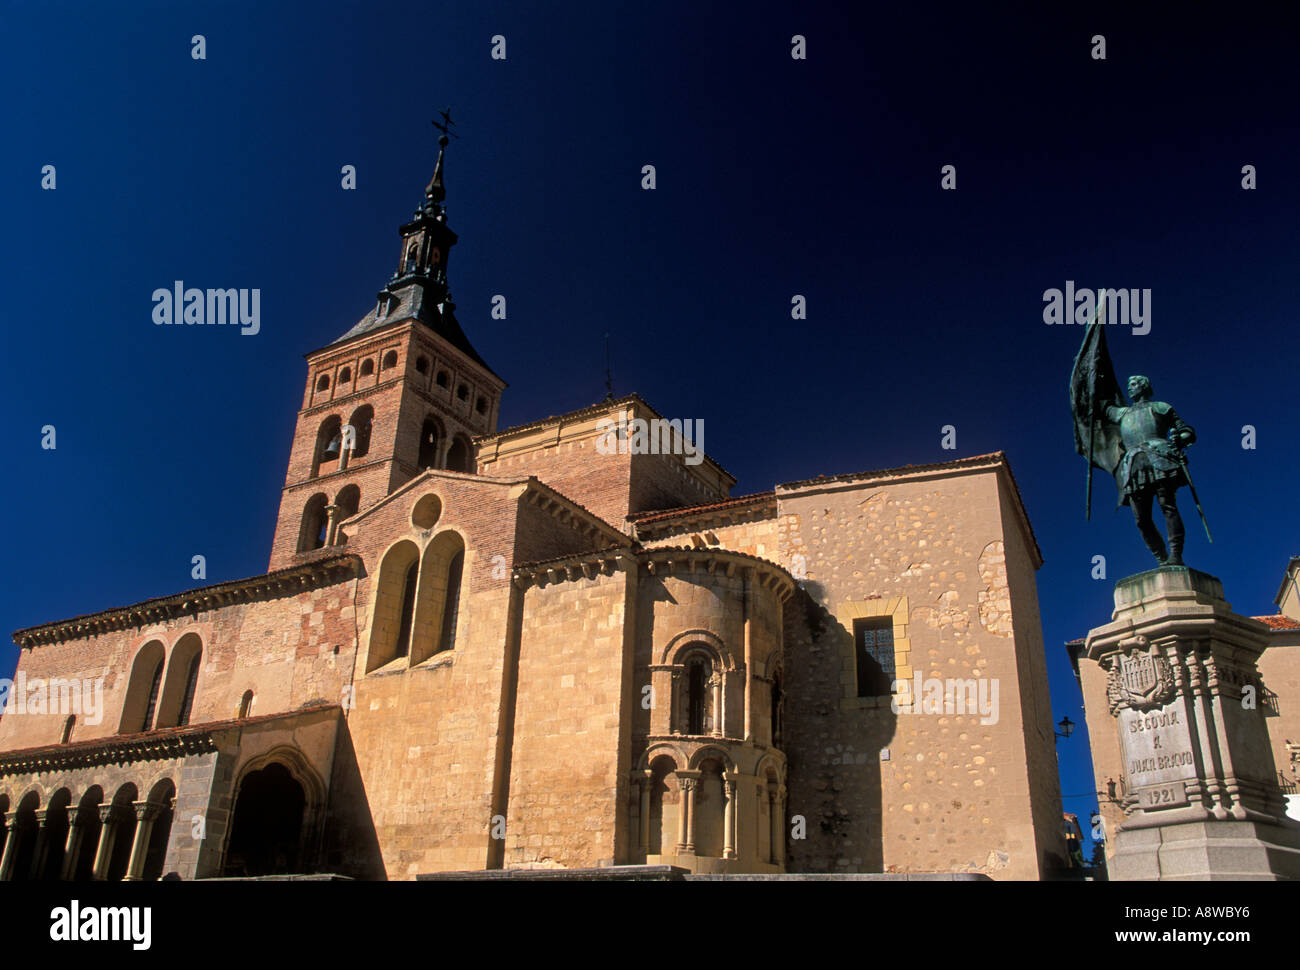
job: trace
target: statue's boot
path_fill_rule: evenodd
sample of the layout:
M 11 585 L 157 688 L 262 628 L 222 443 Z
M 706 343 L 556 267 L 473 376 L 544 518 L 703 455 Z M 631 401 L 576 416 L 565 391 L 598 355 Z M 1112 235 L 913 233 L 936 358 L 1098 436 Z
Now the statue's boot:
M 1160 565 L 1169 564 L 1165 544 L 1158 531 L 1153 527 L 1149 530 L 1143 529 L 1142 534 L 1145 543 Z
M 1164 565 L 1183 565 L 1182 554 L 1182 537 L 1178 537 L 1177 539 L 1171 538 L 1169 544 L 1169 551 L 1168 555 L 1164 561 Z

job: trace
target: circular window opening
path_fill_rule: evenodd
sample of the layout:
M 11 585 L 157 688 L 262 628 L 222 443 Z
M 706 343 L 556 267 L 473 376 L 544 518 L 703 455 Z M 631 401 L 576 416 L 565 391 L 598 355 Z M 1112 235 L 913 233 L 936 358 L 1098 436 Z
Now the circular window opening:
M 414 506 L 411 515 L 411 522 L 417 529 L 430 529 L 438 520 L 441 513 L 441 501 L 436 494 L 430 493 L 421 497 Z

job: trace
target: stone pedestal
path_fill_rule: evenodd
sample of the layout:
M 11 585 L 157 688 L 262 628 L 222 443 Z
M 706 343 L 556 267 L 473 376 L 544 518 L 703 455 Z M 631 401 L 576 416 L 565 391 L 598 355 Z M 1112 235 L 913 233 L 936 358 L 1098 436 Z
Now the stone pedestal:
M 1113 836 L 1115 851 L 1109 867 L 1111 879 L 1300 879 L 1300 825 L 1286 818 L 1258 692 L 1257 660 L 1267 643 L 1266 628 L 1259 622 L 1232 612 L 1217 578 L 1186 567 L 1165 566 L 1118 581 L 1112 622 L 1088 633 L 1085 655 L 1106 670 L 1109 713 L 1116 720 L 1123 760 L 1125 820 Z

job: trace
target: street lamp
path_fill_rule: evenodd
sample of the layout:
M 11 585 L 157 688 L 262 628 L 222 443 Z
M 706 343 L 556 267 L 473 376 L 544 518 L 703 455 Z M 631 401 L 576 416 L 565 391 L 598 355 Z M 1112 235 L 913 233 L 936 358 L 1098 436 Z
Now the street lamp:
M 1068 739 L 1071 735 L 1075 725 L 1066 715 L 1057 726 L 1061 729 L 1054 734 L 1058 738 L 1064 738 Z

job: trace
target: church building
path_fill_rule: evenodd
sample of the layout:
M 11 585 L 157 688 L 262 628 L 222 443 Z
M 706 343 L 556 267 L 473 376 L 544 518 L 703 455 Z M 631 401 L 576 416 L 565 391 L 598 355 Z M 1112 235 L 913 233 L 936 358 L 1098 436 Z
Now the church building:
M 0 726 L 0 880 L 136 880 L 329 873 L 363 879 L 408 879 L 441 872 L 670 864 L 697 873 L 942 873 L 1040 880 L 1068 863 L 1035 574 L 1042 556 L 1004 454 L 793 481 L 734 497 L 735 479 L 711 456 L 687 454 L 683 430 L 634 394 L 509 428 L 497 427 L 505 382 L 474 349 L 448 292 L 449 257 L 458 240 L 444 214 L 444 137 L 433 177 L 400 236 L 395 271 L 353 327 L 311 354 L 265 573 L 17 630 L 20 657 Z M 648 428 L 659 447 L 638 447 L 621 428 Z M 80 702 L 102 690 L 97 717 Z

